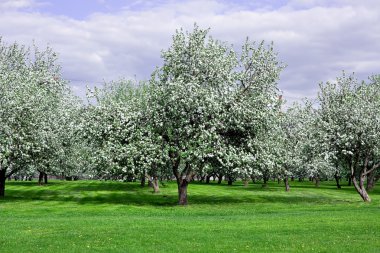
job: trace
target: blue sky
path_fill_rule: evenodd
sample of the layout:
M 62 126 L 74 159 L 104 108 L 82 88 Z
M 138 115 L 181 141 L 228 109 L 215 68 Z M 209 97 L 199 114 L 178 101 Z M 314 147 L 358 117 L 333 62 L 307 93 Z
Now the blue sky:
M 86 84 L 90 86 L 99 85 L 104 81 L 116 80 L 120 78 L 147 79 L 156 66 L 160 64 L 160 51 L 169 47 L 174 30 L 180 28 L 191 29 L 195 21 L 202 28 L 210 27 L 213 37 L 232 44 L 236 47 L 240 46 L 247 36 L 256 41 L 273 42 L 281 60 L 288 65 L 281 75 L 279 86 L 284 92 L 284 97 L 291 102 L 306 97 L 316 96 L 319 82 L 333 80 L 345 70 L 348 74 L 354 72 L 359 79 L 365 79 L 370 75 L 380 73 L 380 0 L 289 0 L 241 1 L 193 0 L 171 1 L 167 0 L 149 1 L 135 0 L 131 1 L 111 0 L 0 0 L 0 36 L 8 43 L 16 41 L 23 44 L 30 45 L 34 42 L 42 48 L 48 44 L 59 53 L 64 77 L 70 81 L 75 92 L 84 98 Z

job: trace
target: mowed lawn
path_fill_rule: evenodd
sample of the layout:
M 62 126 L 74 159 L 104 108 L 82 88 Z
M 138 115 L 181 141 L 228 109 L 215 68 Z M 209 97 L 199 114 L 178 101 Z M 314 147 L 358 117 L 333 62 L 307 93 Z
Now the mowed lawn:
M 345 186 L 338 191 L 332 182 L 323 182 L 318 189 L 310 182 L 291 182 L 291 192 L 285 192 L 282 183 L 270 182 L 268 188 L 262 188 L 261 184 L 250 184 L 247 188 L 237 181 L 234 186 L 193 183 L 189 185 L 189 205 L 185 207 L 177 206 L 176 183 L 170 183 L 161 188 L 161 194 L 152 194 L 150 188 L 141 188 L 138 183 L 133 183 L 94 181 L 51 181 L 48 185 L 38 186 L 36 182 L 7 182 L 5 199 L 0 200 L 0 252 L 173 252 L 380 252 L 380 190 L 376 189 L 371 193 L 372 203 L 363 203 L 352 187 Z

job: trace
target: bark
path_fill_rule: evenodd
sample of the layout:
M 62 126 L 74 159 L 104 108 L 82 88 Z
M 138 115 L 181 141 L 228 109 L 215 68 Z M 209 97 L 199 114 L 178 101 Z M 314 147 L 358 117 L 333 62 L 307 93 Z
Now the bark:
M 232 177 L 228 177 L 228 185 L 232 185 L 233 183 Z
M 365 173 L 361 173 L 359 179 L 359 184 L 357 181 L 356 177 L 353 175 L 351 175 L 352 182 L 355 188 L 359 194 L 362 198 L 364 202 L 371 202 L 371 199 L 368 194 L 364 186 L 365 177 L 367 177 L 363 174 Z
M 277 179 L 278 184 L 280 184 L 281 180 L 279 176 Z
M 223 174 L 219 174 L 218 179 L 218 184 L 221 184 L 223 178 Z
M 351 176 L 349 176 L 348 181 L 348 186 L 351 186 L 352 184 L 352 180 Z
M 336 182 L 336 184 L 338 189 L 341 189 L 340 180 L 340 176 L 339 178 L 338 173 L 335 173 L 334 177 Z
M 265 188 L 263 187 L 267 187 L 267 183 L 269 179 L 269 177 L 265 176 L 263 178 L 263 183 L 262 187 Z
M 290 191 L 289 180 L 287 175 L 284 179 L 285 187 L 285 191 L 288 192 Z
M 244 182 L 244 187 L 248 187 L 248 180 L 246 179 L 242 182 Z
M 146 181 L 145 173 L 143 173 L 143 175 L 141 177 L 140 181 L 140 185 L 141 187 L 145 187 Z
M 374 171 L 370 173 L 369 173 L 367 177 L 367 181 L 366 190 L 368 191 L 372 191 L 375 185 L 375 173 Z
M 251 179 L 253 184 L 255 184 L 255 182 L 256 180 L 254 175 L 251 175 Z
M 319 176 L 316 176 L 315 179 L 315 186 L 318 187 L 320 186 L 320 180 Z
M 357 163 L 358 162 L 352 163 L 351 161 L 350 165 L 351 177 L 350 177 L 353 184 L 356 190 L 362 198 L 364 202 L 371 202 L 371 200 L 365 188 L 364 183 L 366 178 L 366 174 L 371 173 L 367 171 L 368 161 L 369 163 L 369 157 L 367 156 L 365 160 L 363 168 L 360 170 L 359 177 L 359 182 L 357 181 L 355 170 Z M 358 160 L 357 158 L 356 162 Z
M 0 198 L 4 197 L 5 195 L 5 190 L 6 174 L 6 170 L 4 169 L 0 169 Z
M 40 171 L 39 174 L 39 179 L 38 183 L 39 185 L 43 185 L 43 183 L 44 173 Z
M 263 180 L 265 185 L 266 185 L 269 179 L 269 177 L 265 176 L 264 175 Z
M 153 189 L 153 193 L 159 193 L 160 191 L 159 186 L 159 182 L 157 177 L 156 175 L 153 179 L 152 183 Z
M 178 194 L 179 200 L 178 204 L 181 205 L 187 205 L 188 203 L 187 197 L 187 193 L 188 181 L 185 179 L 180 179 L 180 182 L 178 184 Z
M 190 164 L 186 162 L 185 169 L 185 175 L 180 174 L 178 169 L 180 164 L 180 156 L 176 153 L 172 152 L 174 153 L 170 153 L 170 156 L 172 160 L 172 169 L 173 173 L 176 178 L 178 190 L 178 205 L 183 205 L 183 206 L 188 204 L 187 195 L 187 188 L 189 181 L 191 177 L 191 171 Z
M 206 178 L 206 184 L 209 184 L 210 182 L 211 175 L 207 175 Z
M 44 183 L 47 184 L 48 184 L 48 182 L 47 173 L 44 173 Z

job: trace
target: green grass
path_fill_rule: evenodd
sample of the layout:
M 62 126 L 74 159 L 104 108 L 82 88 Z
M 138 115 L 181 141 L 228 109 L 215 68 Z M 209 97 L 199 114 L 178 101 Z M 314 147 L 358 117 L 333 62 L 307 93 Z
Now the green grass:
M 172 183 L 161 189 L 161 194 L 152 194 L 150 188 L 142 188 L 136 183 L 85 181 L 68 182 L 62 181 L 53 181 L 45 186 L 39 186 L 34 182 L 7 182 L 5 199 L 0 200 L 0 252 L 191 252 L 380 252 L 380 190 L 376 189 L 370 194 L 373 200 L 371 203 L 363 203 L 357 193 L 350 186 L 337 190 L 332 182 L 323 182 L 319 188 L 315 188 L 310 182 L 291 182 L 291 192 L 285 192 L 282 184 L 271 182 L 267 188 L 262 188 L 260 184 L 250 184 L 247 188 L 238 183 L 233 186 L 213 184 L 209 185 L 194 183 L 189 185 L 189 206 L 185 207 L 176 206 L 177 199 L 176 184 Z

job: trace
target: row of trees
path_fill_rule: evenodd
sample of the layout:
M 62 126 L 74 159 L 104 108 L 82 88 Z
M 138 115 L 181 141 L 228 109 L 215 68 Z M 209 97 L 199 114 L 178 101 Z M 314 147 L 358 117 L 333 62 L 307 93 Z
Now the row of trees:
M 272 45 L 252 42 L 247 39 L 239 51 L 209 36 L 207 31 L 195 26 L 192 32 L 176 31 L 170 48 L 162 53 L 163 65 L 155 70 L 150 80 L 138 83 L 124 80 L 109 83 L 100 89 L 89 91 L 89 99 L 93 101 L 85 106 L 71 94 L 65 81 L 61 78 L 55 55 L 50 49 L 40 53 L 36 48 L 32 57 L 30 51 L 15 44 L 8 46 L 2 43 L 0 54 L 0 73 L 1 95 L 0 157 L 1 161 L 0 176 L 0 195 L 4 195 L 5 178 L 20 171 L 38 171 L 42 173 L 71 175 L 86 173 L 96 178 L 125 180 L 140 179 L 143 185 L 149 180 L 155 192 L 159 191 L 159 180 L 175 178 L 178 186 L 179 205 L 187 205 L 187 186 L 195 178 L 210 180 L 210 176 L 227 179 L 229 184 L 239 178 L 246 182 L 250 179 L 262 178 L 265 182 L 271 177 L 283 179 L 289 191 L 289 177 L 314 177 L 318 184 L 319 178 L 336 177 L 338 185 L 340 176 L 348 176 L 364 201 L 370 201 L 366 188 L 371 188 L 379 178 L 377 169 L 380 165 L 378 141 L 380 132 L 380 76 L 372 76 L 368 82 L 358 82 L 354 77 L 344 75 L 333 82 L 322 83 L 317 101 L 294 105 L 285 110 L 277 82 L 284 66 L 278 59 Z

